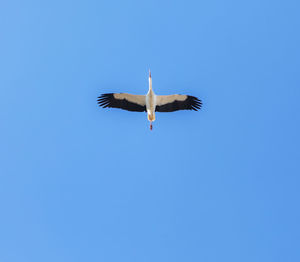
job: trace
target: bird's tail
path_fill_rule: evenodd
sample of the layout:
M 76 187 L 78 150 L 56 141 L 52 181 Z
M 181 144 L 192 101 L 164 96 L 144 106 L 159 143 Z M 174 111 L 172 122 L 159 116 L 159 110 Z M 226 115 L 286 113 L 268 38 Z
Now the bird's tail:
M 155 113 L 154 112 L 152 113 L 149 114 L 148 112 L 148 120 L 151 121 L 155 121 Z

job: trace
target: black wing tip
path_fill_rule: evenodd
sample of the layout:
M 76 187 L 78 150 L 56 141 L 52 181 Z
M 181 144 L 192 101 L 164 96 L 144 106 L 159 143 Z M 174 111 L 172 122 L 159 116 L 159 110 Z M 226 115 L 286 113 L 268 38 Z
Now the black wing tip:
M 201 100 L 198 98 L 194 96 L 188 96 L 189 100 L 190 98 L 191 108 L 189 109 L 196 111 L 200 110 L 202 107 L 202 100 Z
M 98 98 L 97 103 L 99 106 L 104 108 L 109 107 L 111 99 L 113 98 L 113 93 L 103 93 L 105 94 L 101 94 Z
M 105 94 L 101 94 L 98 98 L 98 99 L 105 98 L 109 98 L 113 96 L 113 93 L 103 93 Z

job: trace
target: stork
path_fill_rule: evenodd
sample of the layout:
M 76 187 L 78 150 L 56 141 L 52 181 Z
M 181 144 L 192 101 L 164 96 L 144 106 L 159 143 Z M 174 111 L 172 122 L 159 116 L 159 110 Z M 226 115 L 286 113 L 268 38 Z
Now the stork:
M 152 81 L 151 72 L 149 69 L 149 89 L 147 95 L 136 95 L 125 93 L 107 93 L 103 94 L 98 97 L 98 103 L 100 107 L 107 108 L 118 108 L 130 111 L 143 112 L 147 112 L 147 116 L 150 123 L 150 130 L 154 129 L 153 128 L 152 122 L 155 121 L 155 112 L 171 112 L 179 110 L 191 110 L 198 111 L 202 106 L 202 101 L 196 97 L 188 95 L 181 95 L 177 94 L 171 95 L 156 95 L 152 88 Z

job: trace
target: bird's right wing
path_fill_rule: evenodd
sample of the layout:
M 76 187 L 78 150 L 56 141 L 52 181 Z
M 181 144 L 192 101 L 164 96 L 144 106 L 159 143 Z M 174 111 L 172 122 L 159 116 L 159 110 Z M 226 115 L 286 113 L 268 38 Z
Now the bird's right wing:
M 98 97 L 98 105 L 104 108 L 108 107 L 111 108 L 118 108 L 130 111 L 134 111 L 141 112 L 146 111 L 146 99 L 145 95 L 135 95 L 124 93 L 109 93 L 105 94 L 102 94 L 102 95 Z

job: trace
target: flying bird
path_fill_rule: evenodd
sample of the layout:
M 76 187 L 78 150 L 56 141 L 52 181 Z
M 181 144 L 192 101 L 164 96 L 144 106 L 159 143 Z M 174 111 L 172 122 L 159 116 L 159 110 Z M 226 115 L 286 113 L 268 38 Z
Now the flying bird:
M 153 128 L 152 123 L 155 119 L 155 112 L 171 112 L 179 110 L 192 110 L 196 111 L 200 109 L 202 105 L 202 101 L 196 97 L 187 95 L 181 95 L 177 94 L 171 95 L 156 95 L 152 88 L 152 83 L 151 72 L 149 69 L 149 89 L 147 95 L 136 95 L 125 93 L 109 93 L 103 94 L 98 97 L 98 103 L 100 107 L 107 108 L 118 108 L 130 111 L 143 112 L 147 112 L 148 119 L 150 122 L 150 131 Z

